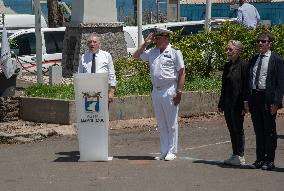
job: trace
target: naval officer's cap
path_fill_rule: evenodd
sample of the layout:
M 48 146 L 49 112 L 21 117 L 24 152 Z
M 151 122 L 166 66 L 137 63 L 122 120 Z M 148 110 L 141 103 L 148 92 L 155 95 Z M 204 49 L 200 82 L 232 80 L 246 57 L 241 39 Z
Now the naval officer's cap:
M 173 32 L 167 29 L 156 27 L 155 30 L 155 35 L 158 36 L 168 36 Z

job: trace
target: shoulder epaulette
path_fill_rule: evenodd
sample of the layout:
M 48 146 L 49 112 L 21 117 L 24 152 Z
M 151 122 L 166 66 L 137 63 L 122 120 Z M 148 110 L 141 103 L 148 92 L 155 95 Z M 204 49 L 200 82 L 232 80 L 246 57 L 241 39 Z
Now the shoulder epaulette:
M 178 50 L 180 49 L 174 46 L 172 46 L 170 47 L 176 50 Z

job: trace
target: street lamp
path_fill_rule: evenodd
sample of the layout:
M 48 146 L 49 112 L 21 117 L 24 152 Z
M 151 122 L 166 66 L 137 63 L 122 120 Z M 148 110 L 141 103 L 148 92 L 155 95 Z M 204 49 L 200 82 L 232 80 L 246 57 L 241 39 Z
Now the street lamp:
M 137 20 L 138 36 L 138 46 L 139 48 L 142 44 L 142 0 L 137 0 Z

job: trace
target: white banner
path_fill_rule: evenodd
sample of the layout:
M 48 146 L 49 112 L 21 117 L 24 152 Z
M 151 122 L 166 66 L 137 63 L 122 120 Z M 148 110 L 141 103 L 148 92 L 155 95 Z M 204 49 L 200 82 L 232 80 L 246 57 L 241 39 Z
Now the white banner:
M 1 49 L 1 54 L 0 67 L 3 72 L 8 80 L 12 75 L 13 75 L 15 70 L 15 66 L 14 66 L 12 61 L 11 56 L 10 48 L 7 36 L 7 32 L 4 24 L 3 26 L 2 38 Z
M 108 100 L 108 74 L 106 73 L 89 74 L 85 73 L 74 74 L 74 83 L 75 93 L 76 107 L 76 111 L 78 134 L 80 157 L 80 161 L 108 161 L 108 133 L 109 123 Z

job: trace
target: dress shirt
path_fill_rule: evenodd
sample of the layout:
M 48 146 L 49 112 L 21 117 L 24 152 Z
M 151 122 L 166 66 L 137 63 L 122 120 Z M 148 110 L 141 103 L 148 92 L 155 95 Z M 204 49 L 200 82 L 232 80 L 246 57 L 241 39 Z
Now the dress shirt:
M 260 16 L 257 10 L 253 5 L 246 3 L 243 4 L 243 5 L 238 8 L 237 18 L 237 22 L 246 26 L 250 28 L 256 29 L 255 28 L 257 27 L 258 23 L 260 20 Z
M 96 52 L 96 58 L 95 56 L 96 62 L 96 73 L 108 73 L 109 77 L 108 84 L 109 82 L 110 86 L 116 86 L 117 80 L 116 82 L 116 77 L 114 67 L 112 58 L 110 54 L 110 53 L 107 52 L 102 50 L 98 50 L 98 52 Z M 82 55 L 78 68 L 78 73 L 91 73 L 93 54 L 93 53 L 89 51 Z
M 271 54 L 271 51 L 267 51 L 263 56 L 259 79 L 259 89 L 266 89 L 266 80 L 267 76 L 268 64 Z M 252 88 L 255 89 L 256 89 L 255 83 L 254 83 L 256 75 L 258 65 L 260 61 L 260 54 L 253 68 L 253 79 L 252 83 L 253 81 Z
M 140 55 L 140 58 L 145 61 L 149 61 L 150 65 L 150 70 L 151 78 L 153 85 L 153 86 L 158 87 L 166 86 L 173 83 L 173 82 L 177 82 L 178 76 L 178 71 L 182 68 L 184 68 L 184 64 L 183 57 L 181 51 L 174 48 L 169 44 L 165 50 L 161 53 L 159 48 L 154 48 L 144 52 Z

